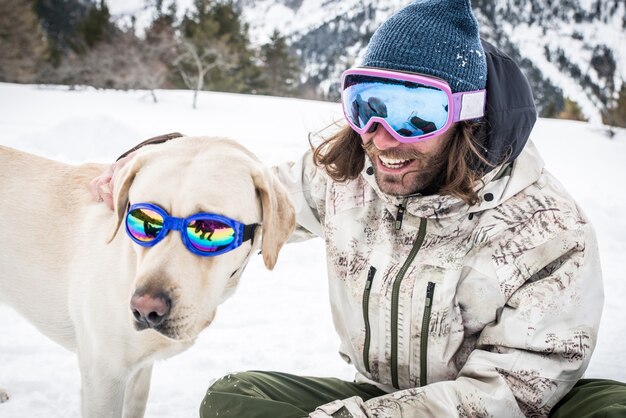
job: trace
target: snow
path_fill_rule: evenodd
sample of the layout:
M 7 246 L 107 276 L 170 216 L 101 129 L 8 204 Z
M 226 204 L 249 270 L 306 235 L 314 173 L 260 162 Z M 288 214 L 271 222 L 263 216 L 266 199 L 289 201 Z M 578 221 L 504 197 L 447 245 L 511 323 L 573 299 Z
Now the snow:
M 110 161 L 139 141 L 155 135 L 175 131 L 191 134 L 225 135 L 236 138 L 269 164 L 297 158 L 308 146 L 307 134 L 321 129 L 342 118 L 339 104 L 292 99 L 205 92 L 200 94 L 198 110 L 191 110 L 192 93 L 187 91 L 156 91 L 160 103 L 154 104 L 146 91 L 98 91 L 89 88 L 71 91 L 64 87 L 0 84 L 0 143 L 67 162 Z M 354 370 L 337 355 L 338 341 L 333 329 L 328 300 L 323 242 L 318 239 L 286 246 L 281 253 L 275 271 L 267 272 L 258 256 L 251 261 L 235 295 L 220 307 L 216 321 L 202 333 L 192 349 L 155 365 L 147 414 L 149 418 L 194 417 L 206 389 L 212 380 L 232 372 L 255 369 L 352 379 Z M 587 373 L 587 377 L 603 377 L 626 381 L 626 337 L 624 332 L 626 288 L 623 258 L 626 251 L 626 195 L 623 191 L 626 180 L 626 132 L 621 130 L 610 140 L 598 126 L 585 123 L 541 119 L 532 135 L 549 168 L 574 196 L 596 227 L 600 246 L 606 292 L 605 310 L 597 348 Z M 0 417 L 74 417 L 79 415 L 79 374 L 75 355 L 50 342 L 14 311 L 0 305 L 0 386 L 9 390 L 11 401 L 0 405 Z
M 563 95 L 578 104 L 586 118 L 595 123 L 601 123 L 601 113 L 599 109 L 607 105 L 591 91 L 580 83 L 585 76 L 615 98 L 626 78 L 626 32 L 623 27 L 623 18 L 626 11 L 626 2 L 618 3 L 613 13 L 609 13 L 609 2 L 602 2 L 602 15 L 591 22 L 574 22 L 573 15 L 578 8 L 590 12 L 595 8 L 597 2 L 593 0 L 580 0 L 563 5 L 571 18 L 550 17 L 550 1 L 539 7 L 540 14 L 545 14 L 545 22 L 540 25 L 527 18 L 534 15 L 533 5 L 538 2 L 500 0 L 491 2 L 496 9 L 509 10 L 519 14 L 521 22 L 507 21 L 500 16 L 496 22 L 490 22 L 478 13 L 483 34 L 495 44 L 498 37 L 492 30 L 496 29 L 516 46 L 524 58 L 530 60 L 544 77 L 563 91 Z M 358 13 L 374 11 L 360 28 L 362 34 L 370 33 L 394 13 L 409 3 L 405 0 L 302 0 L 294 10 L 286 7 L 281 0 L 257 0 L 247 2 L 243 10 L 243 18 L 250 24 L 250 37 L 253 44 L 259 45 L 267 41 L 275 27 L 292 42 L 304 39 L 317 28 L 327 25 L 333 26 L 335 20 L 339 18 L 338 35 L 342 34 L 342 27 L 353 25 L 352 18 Z M 602 79 L 590 62 L 594 48 L 603 46 L 609 48 L 617 66 L 612 81 L 614 91 L 609 91 L 607 80 Z M 578 80 L 571 76 L 564 76 L 555 57 L 557 49 L 561 49 L 570 63 L 578 67 L 581 73 Z M 304 74 L 314 78 L 327 64 L 320 61 L 316 63 L 308 57 Z M 359 57 L 358 48 L 365 48 L 360 45 L 345 46 L 357 51 L 344 54 L 348 57 Z M 320 84 L 320 91 L 326 93 L 331 80 Z M 552 61 L 548 61 L 545 55 L 546 47 L 553 53 Z M 343 69 L 348 68 L 340 62 L 333 64 L 335 68 Z M 474 12 L 478 12 L 480 8 L 474 7 Z
M 571 64 L 577 66 L 583 76 L 588 76 L 591 81 L 606 89 L 607 80 L 602 80 L 597 71 L 591 64 L 594 48 L 605 47 L 609 49 L 615 62 L 615 73 L 612 82 L 615 87 L 613 94 L 615 100 L 626 76 L 626 50 L 623 46 L 626 41 L 626 33 L 623 29 L 623 20 L 626 4 L 619 4 L 613 14 L 608 13 L 608 2 L 604 2 L 603 15 L 592 22 L 569 22 L 555 18 L 542 26 L 527 23 L 513 24 L 502 19 L 499 23 L 509 39 L 517 46 L 523 57 L 531 61 L 540 71 L 544 77 L 563 90 L 564 96 L 574 101 L 580 106 L 583 113 L 591 122 L 601 123 L 600 105 L 606 106 L 577 80 L 569 76 L 564 76 L 555 57 L 549 62 L 545 55 L 545 47 L 554 55 L 560 48 Z M 590 0 L 578 0 L 579 6 L 582 10 L 590 12 L 597 2 Z M 498 7 L 508 7 L 507 0 L 499 0 Z M 577 5 L 565 7 L 573 13 Z M 531 7 L 531 2 L 526 2 L 527 7 Z M 531 16 L 529 12 L 524 16 Z
M 255 45 L 260 45 L 267 42 L 274 29 L 278 28 L 281 33 L 287 37 L 298 37 L 326 24 L 332 24 L 339 15 L 342 19 L 337 23 L 341 25 L 350 22 L 354 15 L 364 11 L 368 12 L 368 6 L 375 5 L 375 16 L 366 16 L 368 21 L 363 25 L 362 30 L 372 31 L 387 18 L 406 5 L 406 0 L 387 0 L 383 2 L 370 0 L 334 0 L 330 1 L 322 0 L 304 0 L 294 9 L 288 7 L 275 0 L 256 0 L 243 8 L 242 18 L 250 24 L 250 34 L 251 42 Z
M 122 27 L 129 27 L 134 24 L 137 35 L 143 35 L 144 31 L 151 24 L 155 14 L 154 1 L 136 0 L 107 0 L 106 2 L 113 20 Z M 188 10 L 193 9 L 193 0 L 176 0 L 177 16 L 180 20 L 186 14 Z M 172 1 L 163 1 L 163 11 L 166 11 Z
M 598 99 L 589 94 L 577 79 L 563 76 L 563 72 L 559 67 L 554 57 L 551 62 L 546 58 L 544 48 L 548 47 L 553 55 L 560 49 L 565 52 L 571 63 L 579 68 L 583 75 L 587 75 L 592 82 L 605 86 L 606 82 L 601 80 L 597 72 L 591 65 L 591 61 L 594 47 L 600 45 L 605 45 L 612 51 L 616 64 L 616 72 L 613 81 L 617 92 L 621 87 L 622 81 L 626 76 L 626 54 L 622 46 L 626 40 L 626 33 L 616 24 L 608 25 L 600 25 L 596 23 L 584 23 L 573 25 L 564 24 L 556 28 L 544 28 L 539 26 L 524 24 L 514 26 L 507 22 L 502 22 L 502 26 L 509 35 L 510 40 L 517 45 L 524 57 L 530 60 L 540 69 L 544 77 L 550 80 L 564 91 L 565 96 L 575 101 L 591 122 L 600 123 L 601 116 L 597 106 Z M 573 38 L 575 31 L 583 37 L 582 41 Z M 536 42 L 541 38 L 543 42 Z

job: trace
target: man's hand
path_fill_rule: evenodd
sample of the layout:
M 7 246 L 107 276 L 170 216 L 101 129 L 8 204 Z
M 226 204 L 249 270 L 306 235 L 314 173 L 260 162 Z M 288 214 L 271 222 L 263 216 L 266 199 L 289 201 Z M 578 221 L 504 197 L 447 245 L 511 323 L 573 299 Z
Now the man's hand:
M 113 178 L 116 172 L 117 172 L 133 158 L 134 153 L 131 153 L 112 164 L 101 174 L 90 181 L 89 188 L 94 200 L 99 202 L 103 200 L 112 211 L 113 208 L 113 199 L 112 192 L 114 187 Z

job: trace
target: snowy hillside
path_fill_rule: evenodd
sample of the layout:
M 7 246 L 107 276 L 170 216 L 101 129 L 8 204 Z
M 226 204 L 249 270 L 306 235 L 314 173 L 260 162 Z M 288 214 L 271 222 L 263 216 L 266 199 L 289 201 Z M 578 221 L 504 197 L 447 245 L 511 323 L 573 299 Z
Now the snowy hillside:
M 475 0 L 471 2 L 481 24 L 481 35 L 499 47 L 519 62 L 531 82 L 540 110 L 553 103 L 558 104 L 565 98 L 574 99 L 592 121 L 600 121 L 598 108 L 603 108 L 615 92 L 619 91 L 626 76 L 626 4 L 621 0 L 571 0 L 558 2 L 550 0 L 495 1 Z M 274 29 L 286 34 L 305 66 L 305 76 L 313 84 L 320 84 L 324 92 L 333 92 L 332 88 L 342 70 L 359 62 L 369 38 L 375 29 L 392 14 L 410 2 L 402 0 L 238 0 L 246 20 L 250 23 L 252 39 L 259 43 L 266 42 Z
M 82 90 L 0 84 L 0 143 L 71 163 L 87 161 L 110 162 L 126 149 L 143 139 L 167 132 L 230 136 L 245 144 L 269 165 L 297 157 L 308 147 L 307 132 L 319 130 L 342 116 L 337 104 L 301 100 L 201 92 L 197 111 L 191 109 L 191 91 L 158 91 L 159 103 L 153 104 L 147 92 L 133 92 Z M 276 269 L 270 273 L 264 268 L 260 257 L 254 258 L 246 271 L 236 295 L 220 307 L 216 320 L 200 337 L 192 349 L 155 366 L 147 418 L 195 417 L 201 399 L 211 380 L 233 371 L 259 369 L 351 379 L 354 371 L 337 356 L 338 341 L 332 327 L 325 278 L 326 271 L 322 240 L 289 245 L 281 252 Z M 626 271 L 623 260 L 626 253 L 626 167 L 626 131 L 619 131 L 611 140 L 591 124 L 540 119 L 532 136 L 550 169 L 577 199 L 596 227 L 600 246 L 606 292 L 605 310 L 597 349 L 587 375 L 626 381 L 626 311 L 623 307 L 626 299 Z M 79 417 L 79 374 L 75 356 L 43 337 L 13 310 L 0 305 L 0 386 L 7 389 L 13 398 L 8 403 L 0 404 L 0 418 L 56 418 Z
M 564 1 L 544 0 L 473 0 L 472 4 L 481 26 L 481 36 L 493 43 L 516 60 L 529 78 L 540 112 L 553 107 L 562 108 L 565 98 L 573 100 L 593 123 L 601 121 L 600 112 L 620 90 L 626 79 L 626 4 L 623 0 L 568 0 Z M 244 20 L 249 24 L 252 43 L 259 45 L 267 42 L 275 28 L 288 38 L 293 50 L 300 57 L 305 82 L 334 100 L 339 76 L 343 70 L 359 63 L 369 39 L 377 27 L 396 11 L 408 4 L 409 0 L 233 0 L 241 9 Z M 113 17 L 129 22 L 131 14 L 137 17 L 136 27 L 145 27 L 152 17 L 143 0 L 108 0 Z M 179 14 L 183 15 L 194 3 L 190 0 L 176 0 Z

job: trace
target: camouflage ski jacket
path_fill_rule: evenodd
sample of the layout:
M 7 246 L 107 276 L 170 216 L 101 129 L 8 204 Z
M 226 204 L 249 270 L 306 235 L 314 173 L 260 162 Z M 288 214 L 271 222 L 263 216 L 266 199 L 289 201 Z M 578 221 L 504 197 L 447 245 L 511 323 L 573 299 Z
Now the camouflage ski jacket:
M 593 227 L 561 185 L 546 171 L 533 143 L 528 143 L 519 158 L 490 172 L 484 179 L 480 203 L 472 207 L 451 196 L 414 196 L 398 199 L 380 192 L 372 175 L 367 175 L 367 166 L 359 178 L 341 184 L 328 178 L 324 171 L 313 166 L 309 152 L 299 164 L 279 167 L 277 173 L 289 190 L 298 214 L 299 235 L 317 235 L 325 239 L 333 320 L 341 340 L 340 355 L 357 369 L 357 381 L 375 384 L 389 394 L 365 402 L 355 397 L 324 405 L 310 416 L 330 416 L 343 407 L 355 417 L 544 417 L 585 371 L 595 345 L 603 302 L 603 293 L 597 244 Z

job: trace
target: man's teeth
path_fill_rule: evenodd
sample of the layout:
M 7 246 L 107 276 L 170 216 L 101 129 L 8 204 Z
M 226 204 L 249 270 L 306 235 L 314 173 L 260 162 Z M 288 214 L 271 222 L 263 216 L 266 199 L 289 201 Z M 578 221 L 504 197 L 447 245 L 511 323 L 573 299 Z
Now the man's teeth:
M 392 168 L 400 168 L 404 166 L 410 162 L 411 160 L 406 159 L 404 160 L 395 159 L 391 159 L 380 156 L 379 157 L 379 158 L 381 162 L 385 167 Z

